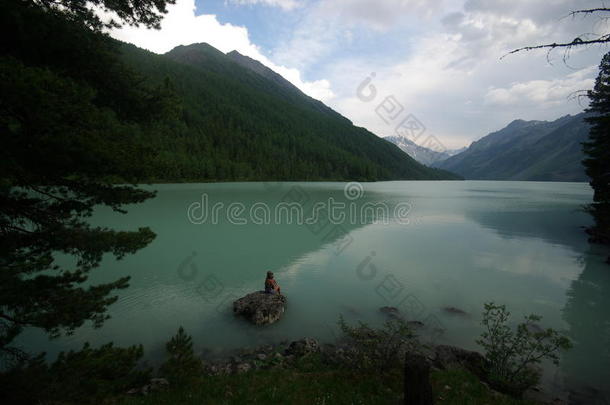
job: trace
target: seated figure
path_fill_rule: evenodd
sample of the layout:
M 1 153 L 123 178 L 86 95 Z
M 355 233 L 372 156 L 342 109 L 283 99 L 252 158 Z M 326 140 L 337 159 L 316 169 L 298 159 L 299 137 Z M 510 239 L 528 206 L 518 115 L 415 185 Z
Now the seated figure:
M 271 294 L 281 294 L 281 290 L 280 287 L 274 278 L 274 276 L 273 272 L 269 271 L 268 270 L 267 275 L 265 281 L 265 292 Z

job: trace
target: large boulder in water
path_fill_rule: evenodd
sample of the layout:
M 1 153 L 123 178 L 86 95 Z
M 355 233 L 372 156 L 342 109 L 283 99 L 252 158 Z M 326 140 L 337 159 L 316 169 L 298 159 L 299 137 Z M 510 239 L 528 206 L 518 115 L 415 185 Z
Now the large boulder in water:
M 262 291 L 258 291 L 247 295 L 233 302 L 233 309 L 235 314 L 243 316 L 256 325 L 262 325 L 274 323 L 280 319 L 285 310 L 286 302 L 285 296 L 277 294 L 269 294 Z

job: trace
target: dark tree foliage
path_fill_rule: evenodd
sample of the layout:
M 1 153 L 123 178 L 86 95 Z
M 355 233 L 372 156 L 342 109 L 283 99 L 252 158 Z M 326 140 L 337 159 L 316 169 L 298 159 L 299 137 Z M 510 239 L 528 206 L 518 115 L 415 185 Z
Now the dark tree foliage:
M 2 375 L 0 379 L 0 400 L 4 404 L 64 403 L 79 404 L 101 403 L 112 396 L 123 394 L 130 389 L 142 386 L 149 380 L 152 370 L 138 365 L 143 353 L 142 345 L 123 348 L 115 347 L 110 343 L 97 348 L 92 348 L 86 343 L 82 350 L 63 353 L 52 363 L 48 365 L 43 356 L 37 356 L 21 363 Z
M 153 133 L 175 108 L 163 88 L 148 88 L 142 79 L 123 65 L 112 40 L 100 33 L 91 13 L 81 1 L 39 1 L 3 0 L 0 7 L 0 132 L 2 147 L 0 151 L 0 357 L 4 359 L 24 356 L 11 343 L 25 327 L 40 327 L 52 336 L 71 332 L 88 320 L 99 327 L 107 317 L 106 308 L 116 300 L 113 291 L 127 287 L 128 276 L 107 284 L 93 285 L 86 283 L 90 271 L 99 265 L 103 254 L 111 253 L 118 258 L 137 251 L 152 241 L 154 234 L 148 227 L 128 232 L 90 226 L 87 220 L 97 205 L 106 205 L 121 213 L 123 204 L 138 203 L 152 197 L 155 193 L 138 189 L 135 184 L 147 178 L 147 166 L 154 154 L 143 146 L 143 133 Z M 163 12 L 166 1 L 93 1 L 115 12 L 129 24 L 157 25 L 160 16 L 151 7 Z M 57 254 L 66 254 L 76 259 L 71 267 L 59 267 L 55 261 Z
M 594 89 L 587 92 L 587 96 L 590 100 L 590 106 L 586 111 L 593 115 L 585 120 L 592 125 L 588 142 L 583 143 L 583 151 L 587 157 L 583 162 L 587 174 L 590 178 L 590 184 L 594 191 L 593 203 L 588 206 L 588 210 L 592 216 L 595 222 L 593 226 L 587 229 L 591 242 L 610 245 L 610 100 L 610 52 L 603 57 L 600 66 L 600 72 L 596 80 Z M 508 54 L 545 48 L 550 52 L 556 48 L 565 48 L 564 63 L 569 56 L 569 51 L 575 47 L 610 44 L 610 32 L 605 32 L 597 34 L 582 35 L 570 41 L 529 46 L 513 50 Z M 570 16 L 585 15 L 594 15 L 606 22 L 610 16 L 610 8 L 605 7 L 571 11 Z M 610 265 L 610 256 L 607 261 Z
M 591 103 L 587 111 L 592 115 L 586 119 L 591 124 L 591 128 L 588 142 L 583 144 L 585 153 L 587 157 L 583 162 L 587 175 L 591 178 L 590 183 L 594 191 L 593 202 L 589 207 L 589 211 L 595 220 L 595 224 L 588 229 L 592 241 L 597 243 L 610 244 L 610 53 L 606 53 L 600 64 L 600 72 L 596 79 L 594 88 L 587 93 Z
M 203 372 L 203 363 L 194 353 L 193 348 L 192 337 L 187 334 L 181 326 L 176 335 L 172 337 L 170 341 L 166 343 L 166 349 L 169 356 L 167 360 L 159 367 L 159 374 L 164 377 L 168 378 L 171 384 L 181 384 L 202 376 Z
M 91 28 L 98 30 L 104 27 L 120 27 L 122 22 L 135 26 L 143 25 L 149 28 L 160 28 L 160 22 L 166 12 L 166 6 L 169 4 L 175 4 L 175 0 L 59 0 L 29 0 L 34 4 L 48 11 L 58 11 L 63 14 L 66 18 L 82 23 Z M 103 20 L 95 10 L 107 12 L 111 16 L 107 21 Z

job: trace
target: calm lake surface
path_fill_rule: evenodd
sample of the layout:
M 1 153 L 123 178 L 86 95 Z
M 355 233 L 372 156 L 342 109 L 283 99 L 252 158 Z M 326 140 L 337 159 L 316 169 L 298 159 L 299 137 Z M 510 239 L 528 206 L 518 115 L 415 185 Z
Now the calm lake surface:
M 95 224 L 126 230 L 148 225 L 158 236 L 148 247 L 118 262 L 109 254 L 91 276 L 91 283 L 109 282 L 123 276 L 131 275 L 131 286 L 110 309 L 111 319 L 98 331 L 84 325 L 74 335 L 51 341 L 37 331 L 27 331 L 21 342 L 30 349 L 46 351 L 52 356 L 61 350 L 78 349 L 87 341 L 97 345 L 111 341 L 119 345 L 143 343 L 147 357 L 153 364 L 163 355 L 164 344 L 182 324 L 193 337 L 198 350 L 210 355 L 241 346 L 251 346 L 309 336 L 330 342 L 338 333 L 336 322 L 341 313 L 350 321 L 358 319 L 377 325 L 384 320 L 377 308 L 388 305 L 397 307 L 411 319 L 421 319 L 427 326 L 421 333 L 425 339 L 476 349 L 475 339 L 481 331 L 479 324 L 483 303 L 490 300 L 508 305 L 516 320 L 531 312 L 543 315 L 542 325 L 564 330 L 576 346 L 564 357 L 559 369 L 549 367 L 545 382 L 558 387 L 567 382 L 601 389 L 610 378 L 610 267 L 602 263 L 607 251 L 589 245 L 581 227 L 590 224 L 590 218 L 579 209 L 593 197 L 587 183 L 572 183 L 462 181 L 458 182 L 388 182 L 353 184 L 339 183 L 254 183 L 176 184 L 148 186 L 158 191 L 157 198 L 131 208 L 127 216 L 100 208 L 91 220 Z M 232 300 L 262 287 L 266 270 L 272 270 L 288 299 L 288 310 L 280 322 L 262 329 L 232 316 Z M 304 223 L 300 223 L 297 211 L 275 218 L 278 203 L 298 203 L 303 209 Z M 442 309 L 446 307 L 457 307 L 469 316 L 455 316 Z M 329 219 L 328 201 L 336 208 L 339 218 Z

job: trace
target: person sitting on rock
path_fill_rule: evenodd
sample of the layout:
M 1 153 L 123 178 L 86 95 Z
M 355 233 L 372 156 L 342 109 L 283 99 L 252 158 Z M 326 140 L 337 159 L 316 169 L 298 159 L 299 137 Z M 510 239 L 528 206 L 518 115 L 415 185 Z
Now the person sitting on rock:
M 280 287 L 274 278 L 274 273 L 268 270 L 267 275 L 265 282 L 265 292 L 271 294 L 280 294 L 281 296 L 281 291 Z

